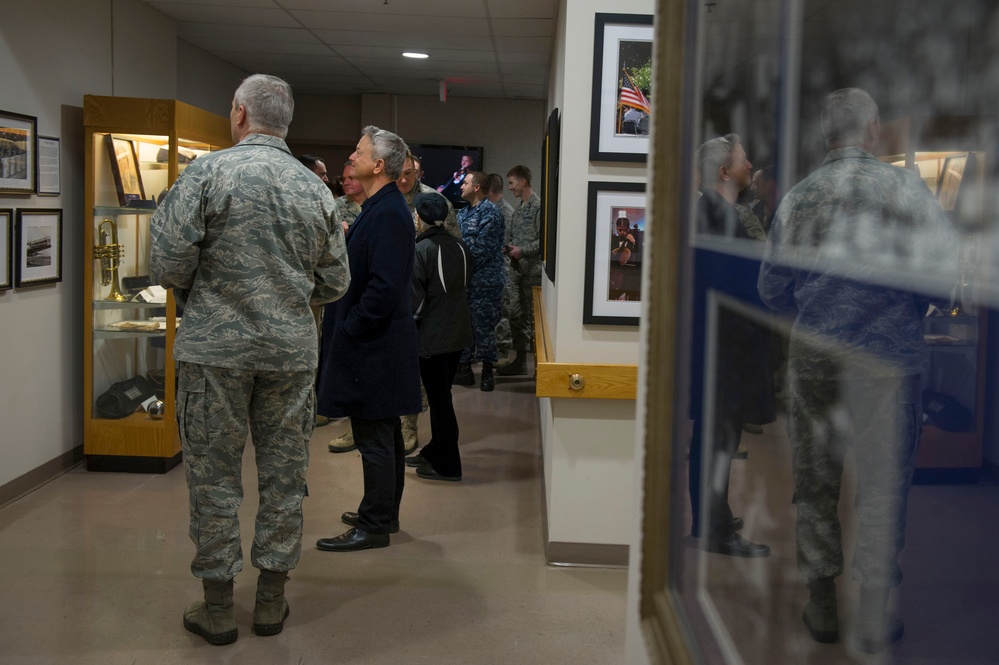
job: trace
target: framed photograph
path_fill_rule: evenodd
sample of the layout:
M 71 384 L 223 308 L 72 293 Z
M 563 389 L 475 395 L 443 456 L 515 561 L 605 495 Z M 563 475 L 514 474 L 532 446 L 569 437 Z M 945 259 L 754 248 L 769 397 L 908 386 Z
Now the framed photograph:
M 9 209 L 0 209 L 0 291 L 11 289 L 13 284 L 12 236 L 13 224 L 13 210 Z
M 38 195 L 55 196 L 61 194 L 61 166 L 60 139 L 55 137 L 38 136 L 37 178 L 37 191 Z
M 18 209 L 16 214 L 15 255 L 15 286 L 21 287 L 60 282 L 62 278 L 62 209 Z
M 653 38 L 653 19 L 652 15 L 610 14 L 596 13 L 595 25 L 590 147 L 590 161 L 607 161 L 645 162 L 649 149 L 649 123 L 652 109 L 651 70 Z
M 586 252 L 586 274 L 584 288 L 584 324 L 639 325 L 641 306 L 641 277 L 646 225 L 647 202 L 644 183 L 590 182 L 588 193 Z
M 36 118 L 29 116 L 0 110 L 0 194 L 34 194 L 35 188 L 37 138 L 36 134 L 37 122 Z
M 120 206 L 127 206 L 132 202 L 146 199 L 144 192 L 135 145 L 133 141 L 116 137 L 110 134 L 105 137 L 106 146 L 110 157 L 111 167 Z
M 560 140 L 560 118 L 558 109 L 554 109 L 549 116 L 545 138 L 543 160 L 543 184 L 544 190 L 542 215 L 541 246 L 545 274 L 551 282 L 555 282 L 556 268 L 557 222 Z

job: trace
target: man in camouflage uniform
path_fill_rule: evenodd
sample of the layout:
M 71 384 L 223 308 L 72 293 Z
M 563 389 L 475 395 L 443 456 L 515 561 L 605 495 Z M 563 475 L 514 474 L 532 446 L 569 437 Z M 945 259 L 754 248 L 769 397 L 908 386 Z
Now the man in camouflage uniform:
M 854 646 L 873 653 L 903 636 L 902 621 L 887 611 L 888 591 L 902 581 L 898 558 L 904 543 L 906 505 L 921 428 L 921 377 L 927 361 L 921 322 L 933 298 L 945 298 L 956 281 L 957 239 L 941 207 L 917 174 L 879 161 L 874 155 L 880 132 L 877 106 L 867 93 L 856 88 L 833 91 L 822 104 L 821 126 L 829 152 L 821 166 L 789 192 L 776 211 L 758 281 L 760 296 L 773 309 L 794 319 L 789 350 L 790 396 L 789 428 L 793 449 L 798 564 L 811 593 L 802 618 L 814 640 L 827 643 L 839 639 L 835 579 L 844 568 L 838 509 L 844 453 L 852 445 L 857 467 L 857 531 L 852 575 L 861 586 Z
M 461 185 L 462 197 L 470 204 L 459 211 L 458 220 L 463 239 L 470 250 L 473 260 L 472 274 L 467 291 L 473 326 L 474 345 L 463 353 L 454 383 L 461 385 L 475 385 L 471 365 L 475 361 L 482 361 L 481 391 L 492 391 L 494 387 L 493 365 L 498 357 L 496 348 L 495 331 L 500 315 L 503 289 L 505 278 L 502 246 L 504 230 L 504 221 L 501 211 L 486 197 L 490 187 L 488 175 L 474 170 L 466 175 Z
M 509 306 L 506 312 L 509 322 L 515 358 L 508 364 L 499 368 L 498 373 L 504 376 L 527 374 L 527 355 L 534 346 L 533 287 L 541 285 L 542 263 L 540 253 L 540 231 L 541 209 L 540 199 L 531 186 L 531 170 L 526 166 L 516 165 L 507 174 L 509 189 L 520 202 L 512 217 L 509 239 L 504 248 L 504 253 L 510 260 L 507 284 Z
M 197 548 L 190 570 L 203 581 L 205 600 L 189 605 L 183 625 L 213 644 L 228 644 L 237 638 L 232 599 L 233 578 L 244 566 L 237 513 L 242 499 L 241 464 L 247 434 L 252 434 L 260 490 L 251 561 L 260 571 L 253 622 L 258 635 L 280 633 L 289 610 L 283 594 L 287 572 L 296 567 L 300 556 L 309 441 L 314 425 L 314 383 L 318 354 L 316 329 L 309 304 L 333 301 L 347 292 L 349 274 L 343 232 L 335 222 L 333 198 L 327 186 L 292 156 L 284 140 L 294 107 L 290 85 L 275 77 L 257 74 L 244 80 L 235 93 L 230 117 L 234 147 L 197 158 L 176 182 L 151 220 L 151 275 L 154 282 L 171 289 L 186 311 L 172 352 L 179 364 L 177 417 L 190 496 L 190 535 Z
M 507 314 L 511 306 L 510 282 L 508 277 L 504 290 L 502 313 L 495 332 L 498 356 L 500 360 L 497 364 L 497 368 L 501 368 L 510 363 L 506 358 L 513 346 L 509 321 Z M 511 240 L 512 217 L 514 212 L 513 207 L 503 196 L 506 184 L 502 176 L 497 173 L 489 174 L 490 183 L 489 200 L 501 210 L 504 218 L 504 246 L 509 245 Z M 509 275 L 510 259 L 504 252 L 504 261 Z
M 342 223 L 344 232 L 351 226 L 356 218 L 361 212 L 361 206 L 367 197 L 362 186 L 353 176 L 353 167 L 349 161 L 344 164 L 343 175 L 344 181 L 343 186 L 345 194 L 335 199 L 335 210 L 337 218 Z

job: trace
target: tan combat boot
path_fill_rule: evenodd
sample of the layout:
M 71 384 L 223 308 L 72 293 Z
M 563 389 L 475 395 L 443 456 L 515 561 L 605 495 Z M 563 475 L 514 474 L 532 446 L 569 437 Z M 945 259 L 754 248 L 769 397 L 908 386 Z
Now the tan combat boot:
M 418 446 L 418 418 L 419 414 L 412 414 L 408 415 L 400 416 L 400 420 L 404 446 L 405 455 L 410 455 L 414 453 Z
M 285 597 L 285 584 L 288 578 L 286 571 L 277 571 L 261 570 L 258 579 L 254 612 L 253 617 L 253 629 L 255 633 L 262 636 L 275 635 L 282 632 L 284 621 L 289 615 L 289 605 Z
M 347 431 L 339 437 L 334 439 L 327 445 L 330 452 L 335 453 L 349 452 L 355 450 L 356 448 L 351 428 L 348 427 Z
M 212 645 L 227 645 L 237 640 L 238 632 L 234 617 L 233 600 L 233 580 L 223 582 L 217 581 L 203 580 L 204 600 L 191 603 L 186 609 L 183 622 L 186 629 L 201 636 Z

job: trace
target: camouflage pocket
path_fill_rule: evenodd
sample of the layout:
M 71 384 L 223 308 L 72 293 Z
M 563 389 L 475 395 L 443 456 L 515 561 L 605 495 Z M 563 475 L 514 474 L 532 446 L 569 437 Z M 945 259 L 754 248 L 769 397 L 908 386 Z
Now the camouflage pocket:
M 178 379 L 177 409 L 176 416 L 184 455 L 203 455 L 207 451 L 208 439 L 205 418 L 205 404 L 206 382 L 203 372 L 197 364 L 181 363 Z

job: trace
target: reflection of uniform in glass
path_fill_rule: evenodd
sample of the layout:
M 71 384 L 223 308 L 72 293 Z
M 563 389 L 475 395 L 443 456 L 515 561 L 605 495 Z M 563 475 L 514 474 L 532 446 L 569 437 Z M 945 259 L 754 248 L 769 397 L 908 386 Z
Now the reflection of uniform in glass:
M 857 462 L 857 537 L 852 576 L 862 585 L 857 648 L 870 652 L 902 636 L 901 621 L 889 621 L 884 611 L 889 588 L 899 585 L 902 575 L 897 560 L 903 546 L 907 495 L 912 478 L 921 426 L 920 377 L 927 361 L 921 322 L 930 299 L 889 285 L 898 278 L 889 267 L 896 264 L 927 275 L 956 264 L 956 246 L 949 222 L 918 175 L 880 162 L 861 146 L 833 148 L 819 168 L 788 193 L 775 214 L 759 279 L 759 291 L 766 305 L 794 319 L 789 352 L 790 395 L 789 428 L 793 448 L 798 566 L 813 593 L 804 620 L 815 640 L 833 642 L 837 633 L 833 580 L 843 572 L 842 538 L 838 514 L 844 454 L 852 446 Z M 905 235 L 905 245 L 893 241 Z

